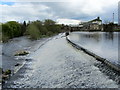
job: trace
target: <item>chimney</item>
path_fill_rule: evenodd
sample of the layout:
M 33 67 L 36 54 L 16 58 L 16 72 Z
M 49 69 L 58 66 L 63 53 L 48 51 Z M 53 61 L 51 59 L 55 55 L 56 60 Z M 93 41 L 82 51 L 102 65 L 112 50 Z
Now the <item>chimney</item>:
M 97 17 L 98 20 L 100 20 L 100 17 Z
M 114 12 L 113 14 L 113 25 L 114 23 Z

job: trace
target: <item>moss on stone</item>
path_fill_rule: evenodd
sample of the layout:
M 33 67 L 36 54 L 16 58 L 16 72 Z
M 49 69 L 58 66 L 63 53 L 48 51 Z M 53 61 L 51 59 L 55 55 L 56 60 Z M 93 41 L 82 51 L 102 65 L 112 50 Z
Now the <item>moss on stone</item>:
M 4 74 L 5 75 L 10 75 L 11 73 L 11 69 L 10 71 L 9 69 L 5 71 Z
M 25 51 L 19 51 L 14 55 L 17 56 L 21 56 L 29 54 L 29 52 Z

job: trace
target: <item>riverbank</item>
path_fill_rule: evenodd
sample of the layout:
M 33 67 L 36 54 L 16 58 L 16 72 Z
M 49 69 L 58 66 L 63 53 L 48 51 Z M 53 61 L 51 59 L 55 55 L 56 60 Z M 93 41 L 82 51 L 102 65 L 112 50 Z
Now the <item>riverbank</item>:
M 73 48 L 67 42 L 65 36 L 64 38 L 64 34 L 62 34 L 52 38 L 52 39 L 47 42 L 41 47 L 29 56 L 31 59 L 31 61 L 30 61 L 23 66 L 14 76 L 10 78 L 10 79 L 4 86 L 4 88 L 118 88 L 118 85 L 114 81 L 110 79 L 100 71 L 98 67 L 97 67 L 94 65 L 99 63 L 99 61 L 97 61 L 92 57 L 86 54 L 82 51 L 79 51 Z
M 47 19 L 43 21 L 38 20 L 34 21 L 31 21 L 27 23 L 25 21 L 22 23 L 20 23 L 16 21 L 9 21 L 5 23 L 0 24 L 0 28 L 1 26 L 2 28 L 0 31 L 0 35 L 2 35 L 2 37 L 0 37 L 0 40 L 2 40 L 2 42 L 6 42 L 10 40 L 8 39 L 11 39 L 17 37 L 29 35 L 30 38 L 34 40 L 37 40 L 41 38 L 49 36 L 54 36 L 52 35 L 57 34 L 61 32 L 61 25 L 56 24 L 56 22 L 52 20 L 48 19 Z

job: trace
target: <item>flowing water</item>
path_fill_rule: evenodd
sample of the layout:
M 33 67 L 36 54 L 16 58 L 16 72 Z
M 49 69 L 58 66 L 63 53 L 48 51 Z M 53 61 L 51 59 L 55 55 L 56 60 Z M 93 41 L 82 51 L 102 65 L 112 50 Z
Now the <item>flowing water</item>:
M 56 36 L 47 42 L 33 53 L 31 53 L 28 57 L 29 59 L 25 65 L 13 76 L 8 81 L 4 86 L 6 88 L 118 88 L 118 84 L 113 80 L 111 79 L 106 75 L 101 72 L 98 67 L 95 66 L 95 64 L 99 64 L 101 62 L 97 61 L 96 60 L 96 59 L 86 54 L 82 51 L 80 51 L 74 48 L 67 42 L 65 36 L 64 38 L 64 34 L 63 34 Z
M 113 64 L 120 65 L 119 61 L 119 57 L 118 53 L 119 51 L 118 47 L 120 44 L 119 40 L 118 42 L 119 39 L 118 39 L 120 36 L 120 32 L 72 32 L 74 33 L 70 33 L 69 38 L 71 41 L 81 46 L 86 49 L 87 49 L 92 52 L 98 55 L 98 56 L 102 56 L 101 57 L 106 59 L 113 63 Z

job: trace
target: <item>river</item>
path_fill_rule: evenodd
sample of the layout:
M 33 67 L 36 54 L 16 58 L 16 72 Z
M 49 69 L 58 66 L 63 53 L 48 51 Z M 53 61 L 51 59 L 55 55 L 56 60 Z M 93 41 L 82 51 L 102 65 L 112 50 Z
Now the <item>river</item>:
M 0 67 L 2 67 L 4 71 L 8 69 L 13 70 L 11 71 L 15 71 L 15 68 L 18 68 L 14 66 L 18 63 L 21 65 L 24 63 L 26 56 L 14 56 L 14 55 L 17 51 L 24 50 L 29 52 L 30 53 L 34 52 L 36 50 L 47 41 L 50 39 L 44 38 L 43 38 L 39 40 L 33 40 L 33 41 L 28 38 L 29 37 L 24 36 L 22 37 L 20 37 L 14 38 L 10 40 L 9 41 L 9 42 L 1 44 L 0 45 L 1 50 L 0 51 L 1 51 L 0 56 L 1 59 L 0 60 L 2 63 L 0 63 Z
M 94 58 L 86 54 L 82 51 L 80 51 L 74 48 L 67 42 L 64 34 L 60 34 L 56 36 L 55 36 L 51 39 L 48 41 L 34 52 L 30 54 L 27 58 L 32 59 L 28 61 L 27 61 L 23 67 L 14 75 L 8 80 L 4 86 L 4 88 L 118 88 L 119 85 L 115 81 L 111 79 L 106 75 L 101 72 L 99 68 L 94 65 L 97 64 L 102 64 Z M 119 79 L 117 78 L 116 78 L 117 80 Z M 38 45 L 39 46 L 40 42 Z
M 70 32 L 69 38 L 71 41 L 77 44 L 86 49 L 87 49 L 92 52 L 98 55 L 98 56 L 102 56 L 101 57 L 106 59 L 113 63 L 113 64 L 120 65 L 118 56 L 118 45 L 120 45 L 120 42 L 117 40 L 119 40 L 118 38 L 120 37 L 120 33 L 118 32 L 72 32 L 71 34 Z

